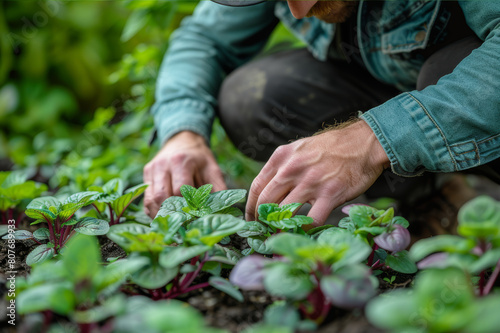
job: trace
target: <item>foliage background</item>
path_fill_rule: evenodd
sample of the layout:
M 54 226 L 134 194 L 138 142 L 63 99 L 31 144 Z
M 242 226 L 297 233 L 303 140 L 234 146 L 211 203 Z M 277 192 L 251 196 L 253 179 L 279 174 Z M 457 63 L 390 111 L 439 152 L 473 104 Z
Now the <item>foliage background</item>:
M 154 144 L 149 146 L 154 130 L 149 110 L 154 101 L 154 88 L 156 75 L 168 43 L 169 36 L 179 25 L 183 18 L 191 14 L 198 2 L 192 1 L 140 0 L 112 1 L 34 0 L 22 1 L 9 0 L 0 2 L 0 170 L 23 169 L 34 179 L 48 183 L 51 189 L 66 193 L 83 190 L 93 184 L 101 184 L 118 175 L 130 185 L 141 182 L 143 167 L 159 148 Z M 222 128 L 216 123 L 211 143 L 230 184 L 237 187 L 247 187 L 260 166 L 237 153 L 226 137 Z M 276 30 L 264 52 L 301 45 L 280 25 Z

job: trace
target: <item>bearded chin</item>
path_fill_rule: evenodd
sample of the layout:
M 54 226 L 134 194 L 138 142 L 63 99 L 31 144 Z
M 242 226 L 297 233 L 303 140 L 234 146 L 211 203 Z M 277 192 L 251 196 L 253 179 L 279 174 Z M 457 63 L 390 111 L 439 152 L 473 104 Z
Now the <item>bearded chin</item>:
M 355 13 L 357 9 L 358 1 L 324 1 L 320 0 L 312 7 L 307 16 L 308 18 L 313 16 L 319 19 L 328 23 L 340 23 L 344 22 Z

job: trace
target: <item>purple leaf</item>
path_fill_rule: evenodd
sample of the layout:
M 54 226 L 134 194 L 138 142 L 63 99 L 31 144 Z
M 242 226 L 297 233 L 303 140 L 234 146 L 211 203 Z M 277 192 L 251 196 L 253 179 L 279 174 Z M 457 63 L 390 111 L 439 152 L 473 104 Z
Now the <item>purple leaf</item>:
M 251 255 L 240 260 L 236 266 L 232 269 L 229 279 L 231 283 L 245 290 L 264 290 L 264 286 L 263 282 L 264 276 L 264 267 L 270 260 L 258 255 Z
M 391 227 L 395 228 L 389 233 L 386 232 L 374 238 L 374 242 L 380 247 L 388 251 L 393 252 L 398 252 L 403 250 L 407 248 L 410 243 L 411 238 L 408 230 L 399 224 L 395 224 Z
M 446 262 L 450 254 L 443 252 L 439 253 L 432 254 L 425 258 L 419 262 L 418 262 L 417 266 L 419 270 L 430 268 L 443 268 L 448 267 L 447 262 Z
M 352 207 L 357 206 L 366 206 L 370 207 L 369 205 L 354 203 L 353 204 L 349 204 L 341 208 L 341 210 L 344 214 L 349 215 L 349 211 Z

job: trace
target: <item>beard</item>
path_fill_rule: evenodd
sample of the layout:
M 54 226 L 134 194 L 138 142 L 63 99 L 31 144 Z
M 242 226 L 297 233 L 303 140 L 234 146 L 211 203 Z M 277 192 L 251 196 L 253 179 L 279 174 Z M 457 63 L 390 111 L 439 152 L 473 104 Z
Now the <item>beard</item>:
M 319 19 L 328 23 L 340 23 L 344 22 L 357 11 L 359 1 L 345 1 L 335 0 L 331 1 L 327 0 L 320 0 L 312 7 L 306 16 L 311 17 L 313 16 Z

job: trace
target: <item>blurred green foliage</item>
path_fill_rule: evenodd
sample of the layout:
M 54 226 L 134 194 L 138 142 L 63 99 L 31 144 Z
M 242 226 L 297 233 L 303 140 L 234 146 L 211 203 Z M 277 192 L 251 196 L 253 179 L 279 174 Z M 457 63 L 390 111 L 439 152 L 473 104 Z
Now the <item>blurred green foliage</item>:
M 69 193 L 85 190 L 88 186 L 102 184 L 113 178 L 120 177 L 130 186 L 142 182 L 142 168 L 154 155 L 158 147 L 149 145 L 154 132 L 149 110 L 154 101 L 154 89 L 157 72 L 168 45 L 168 38 L 184 18 L 192 13 L 198 1 L 131 0 L 115 1 L 36 0 L 32 1 L 0 1 L 0 170 L 31 168 L 37 170 L 35 179 L 48 183 L 51 190 Z M 237 152 L 228 140 L 221 126 L 216 122 L 212 143 L 223 170 L 235 186 L 247 188 L 260 167 Z M 270 52 L 299 45 L 283 27 L 279 25 L 264 52 Z

